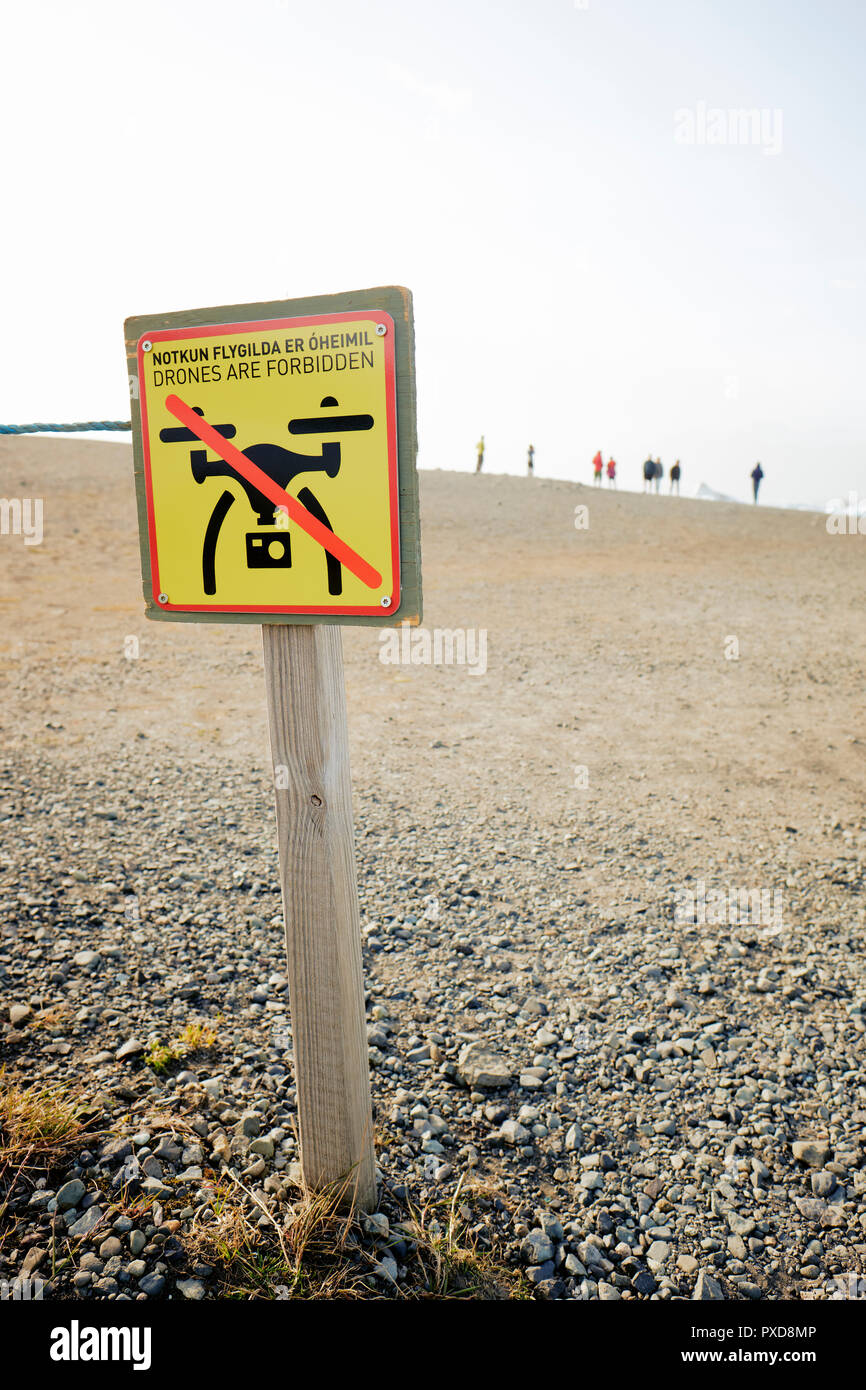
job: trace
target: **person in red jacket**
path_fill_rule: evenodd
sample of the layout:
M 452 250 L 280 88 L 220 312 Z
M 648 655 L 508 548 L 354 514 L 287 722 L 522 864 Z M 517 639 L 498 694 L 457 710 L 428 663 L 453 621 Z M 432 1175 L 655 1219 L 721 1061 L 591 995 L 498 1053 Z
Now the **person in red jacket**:
M 594 485 L 601 485 L 602 479 L 603 461 L 601 451 L 597 451 L 593 459 L 594 479 Z

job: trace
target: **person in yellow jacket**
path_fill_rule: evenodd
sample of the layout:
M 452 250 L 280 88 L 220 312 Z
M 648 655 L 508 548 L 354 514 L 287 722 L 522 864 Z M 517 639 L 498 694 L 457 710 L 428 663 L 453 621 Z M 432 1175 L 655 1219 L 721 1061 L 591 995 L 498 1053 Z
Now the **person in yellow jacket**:
M 477 456 L 476 473 L 480 473 L 483 466 L 485 446 L 484 436 L 482 435 L 476 446 L 477 452 Z

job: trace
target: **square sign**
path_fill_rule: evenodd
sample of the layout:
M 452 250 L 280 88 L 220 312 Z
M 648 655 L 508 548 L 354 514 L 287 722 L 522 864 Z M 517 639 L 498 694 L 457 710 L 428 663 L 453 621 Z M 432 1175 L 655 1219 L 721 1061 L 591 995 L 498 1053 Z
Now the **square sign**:
M 407 291 L 391 289 L 270 305 L 242 306 L 128 320 L 126 327 L 135 408 L 133 421 L 144 585 L 148 616 L 178 620 L 386 622 L 416 620 L 420 616 L 411 301 Z

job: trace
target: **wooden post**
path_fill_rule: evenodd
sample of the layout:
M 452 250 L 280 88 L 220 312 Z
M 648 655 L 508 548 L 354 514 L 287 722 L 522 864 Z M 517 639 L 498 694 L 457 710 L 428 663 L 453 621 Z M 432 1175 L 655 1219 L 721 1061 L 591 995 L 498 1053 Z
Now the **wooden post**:
M 263 624 L 263 646 L 288 961 L 288 974 L 299 1114 L 302 1169 L 306 1183 L 315 1190 L 348 1178 L 345 1202 L 361 1210 L 374 1210 L 377 1201 L 362 968 L 341 631 L 339 626 Z

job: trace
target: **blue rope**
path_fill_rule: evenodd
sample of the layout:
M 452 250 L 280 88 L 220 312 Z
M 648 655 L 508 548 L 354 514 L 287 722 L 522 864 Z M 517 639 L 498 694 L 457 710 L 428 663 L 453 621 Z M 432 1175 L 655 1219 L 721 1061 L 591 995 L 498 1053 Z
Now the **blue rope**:
M 15 435 L 37 433 L 47 433 L 97 431 L 129 431 L 132 427 L 130 421 L 91 421 L 85 422 L 56 424 L 38 423 L 23 425 L 0 425 L 0 435 Z

